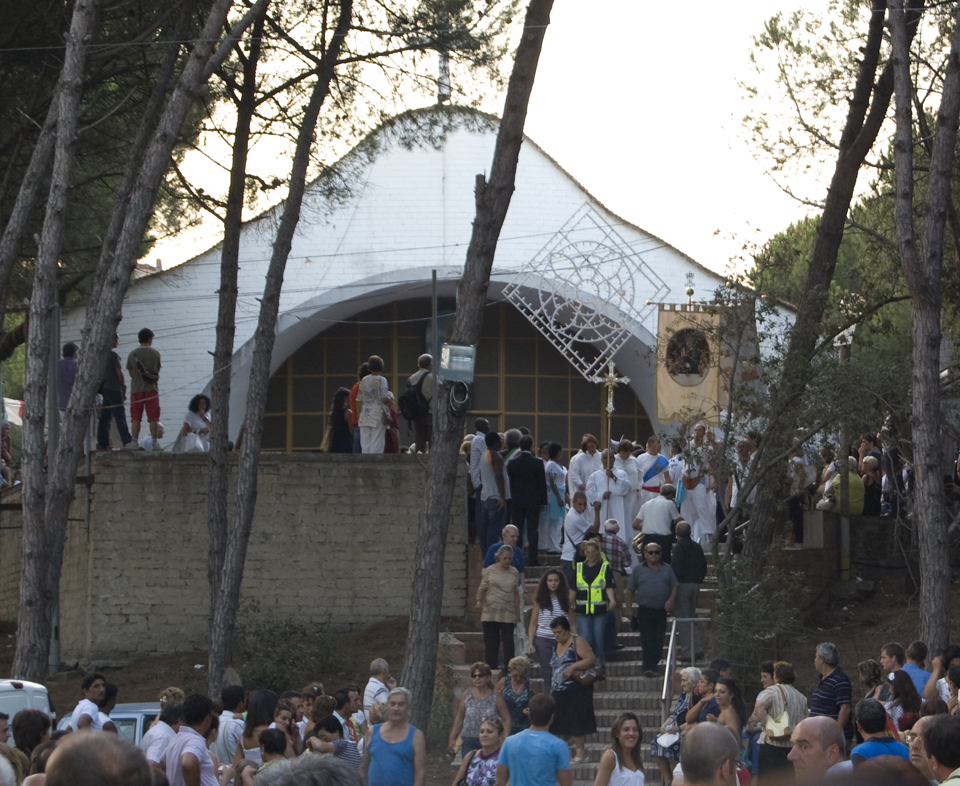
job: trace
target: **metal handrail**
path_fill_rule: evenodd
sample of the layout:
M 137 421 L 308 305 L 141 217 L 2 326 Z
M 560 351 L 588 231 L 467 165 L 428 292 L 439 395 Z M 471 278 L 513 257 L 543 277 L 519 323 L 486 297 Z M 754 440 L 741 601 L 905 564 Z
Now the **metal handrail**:
M 694 625 L 699 624 L 709 623 L 711 618 L 699 617 L 692 618 L 674 618 L 671 626 L 669 643 L 666 661 L 663 687 L 661 693 L 661 724 L 665 723 L 670 712 L 673 701 L 673 690 L 674 674 L 676 666 L 676 639 L 678 627 L 678 623 L 690 623 L 690 635 L 691 649 L 697 649 L 692 646 L 694 641 Z M 691 666 L 696 666 L 696 651 L 690 653 Z

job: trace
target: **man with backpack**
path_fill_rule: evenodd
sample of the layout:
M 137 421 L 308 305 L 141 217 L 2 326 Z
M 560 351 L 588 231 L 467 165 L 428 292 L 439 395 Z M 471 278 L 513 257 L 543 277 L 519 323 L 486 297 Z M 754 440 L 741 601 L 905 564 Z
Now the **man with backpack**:
M 160 417 L 158 382 L 161 363 L 160 353 L 151 346 L 155 334 L 148 328 L 144 328 L 138 332 L 139 346 L 128 355 L 127 370 L 131 378 L 131 428 L 133 439 L 138 441 L 142 416 L 145 409 L 152 440 L 153 449 L 160 450 L 158 425 Z
M 432 370 L 433 357 L 429 354 L 422 354 L 418 360 L 418 370 L 407 379 L 407 388 L 400 397 L 398 403 L 400 412 L 414 430 L 414 442 L 418 452 L 427 452 L 432 438 L 432 428 L 433 420 L 432 405 L 435 389 L 435 379 Z

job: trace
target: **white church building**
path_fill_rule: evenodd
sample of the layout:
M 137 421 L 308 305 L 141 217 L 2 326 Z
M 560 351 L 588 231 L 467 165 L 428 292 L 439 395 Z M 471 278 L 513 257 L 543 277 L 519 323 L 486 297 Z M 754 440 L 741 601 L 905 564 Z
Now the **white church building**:
M 439 107 L 407 113 L 377 129 L 331 170 L 308 187 L 283 286 L 263 442 L 264 450 L 317 450 L 335 390 L 355 383 L 358 365 L 373 353 L 383 357 L 391 390 L 401 392 L 421 353 L 430 349 L 431 275 L 436 270 L 442 327 L 449 324 L 475 213 L 475 177 L 490 170 L 497 132 L 497 119 L 462 108 Z M 497 249 L 477 356 L 471 410 L 500 428 L 528 426 L 537 440 L 576 446 L 585 431 L 606 436 L 606 393 L 590 380 L 611 357 L 630 384 L 617 390 L 610 434 L 640 439 L 668 425 L 656 422 L 655 358 L 658 303 L 686 303 L 685 289 L 692 283 L 698 298 L 709 300 L 724 279 L 658 238 L 607 210 L 538 146 L 527 138 L 521 151 L 515 191 Z M 180 265 L 133 281 L 125 298 L 118 351 L 124 363 L 141 327 L 151 328 L 161 357 L 160 400 L 168 447 L 173 442 L 191 397 L 212 387 L 220 259 L 219 244 Z M 280 207 L 275 207 L 243 225 L 230 416 L 230 438 L 237 439 L 242 425 L 257 316 Z M 63 314 L 62 341 L 79 340 L 84 315 L 82 307 Z

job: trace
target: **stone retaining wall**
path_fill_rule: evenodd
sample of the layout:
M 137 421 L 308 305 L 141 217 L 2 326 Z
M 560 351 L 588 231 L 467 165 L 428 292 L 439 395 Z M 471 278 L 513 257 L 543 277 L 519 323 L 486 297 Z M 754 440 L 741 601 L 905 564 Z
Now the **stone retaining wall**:
M 83 486 L 78 486 L 68 531 L 61 586 L 61 647 L 63 662 L 124 660 L 136 655 L 203 649 L 207 644 L 208 591 L 207 578 L 207 460 L 205 456 L 117 452 L 96 458 L 91 521 L 87 529 Z M 414 457 L 305 454 L 264 454 L 260 461 L 257 502 L 241 592 L 242 599 L 255 599 L 261 612 L 346 630 L 409 612 L 412 573 L 425 476 L 424 466 Z M 458 482 L 445 558 L 444 616 L 463 616 L 466 610 L 466 510 L 462 484 Z M 15 621 L 19 602 L 20 513 L 4 511 L 0 527 L 0 621 Z M 18 492 L 4 494 L 4 503 L 19 502 Z

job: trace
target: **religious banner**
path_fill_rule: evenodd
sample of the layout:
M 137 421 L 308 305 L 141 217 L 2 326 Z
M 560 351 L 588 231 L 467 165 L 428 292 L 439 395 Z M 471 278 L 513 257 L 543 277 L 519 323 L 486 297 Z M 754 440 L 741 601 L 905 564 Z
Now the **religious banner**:
M 657 419 L 664 424 L 676 419 L 683 421 L 701 419 L 712 426 L 720 426 L 721 397 L 720 380 L 720 358 L 718 332 L 720 321 L 719 311 L 715 308 L 700 304 L 661 304 L 659 308 L 658 331 L 658 361 L 656 377 L 657 403 Z

